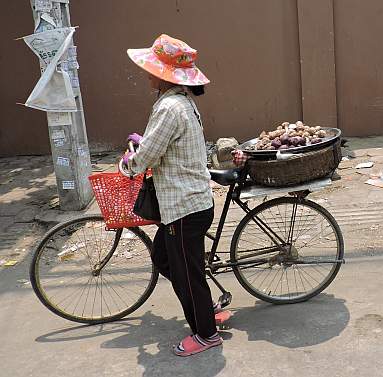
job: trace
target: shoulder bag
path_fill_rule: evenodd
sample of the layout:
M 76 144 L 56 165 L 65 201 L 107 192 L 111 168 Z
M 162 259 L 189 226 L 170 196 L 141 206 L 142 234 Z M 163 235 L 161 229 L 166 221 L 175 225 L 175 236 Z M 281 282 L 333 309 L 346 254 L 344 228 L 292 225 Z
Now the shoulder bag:
M 134 205 L 133 212 L 137 215 L 147 220 L 151 220 L 159 222 L 161 221 L 161 218 L 159 209 L 159 205 L 154 184 L 152 177 L 147 177 L 146 172 L 144 175 L 143 182 Z

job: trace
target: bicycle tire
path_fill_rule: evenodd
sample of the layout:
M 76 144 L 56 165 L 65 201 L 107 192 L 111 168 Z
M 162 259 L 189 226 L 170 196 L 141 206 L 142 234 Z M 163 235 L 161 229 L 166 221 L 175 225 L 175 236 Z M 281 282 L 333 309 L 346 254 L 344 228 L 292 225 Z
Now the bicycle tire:
M 342 233 L 339 226 L 334 218 L 326 209 L 315 203 L 309 200 L 292 197 L 281 197 L 263 203 L 250 211 L 241 221 L 234 232 L 230 250 L 231 262 L 236 263 L 240 252 L 238 248 L 241 236 L 255 215 L 262 216 L 267 210 L 276 217 L 281 213 L 278 207 L 279 214 L 270 210 L 279 206 L 293 205 L 302 206 L 316 212 L 320 216 L 325 220 L 332 229 L 335 239 L 333 240 L 329 237 L 327 237 L 331 242 L 336 243 L 336 255 L 334 255 L 336 262 L 332 264 L 327 276 L 317 286 L 305 293 L 297 294 L 297 296 L 291 296 L 287 273 L 286 271 L 286 279 L 289 292 L 279 296 L 270 294 L 270 288 L 264 289 L 255 287 L 243 273 L 245 269 L 249 270 L 252 267 L 235 266 L 233 269 L 235 275 L 240 284 L 252 295 L 264 301 L 276 304 L 291 304 L 305 301 L 317 295 L 325 289 L 334 279 L 339 271 L 344 254 L 344 243 Z M 268 270 L 269 276 L 273 267 L 265 265 L 262 271 L 258 266 L 253 268 L 254 274 L 259 274 Z M 279 220 L 272 218 L 271 222 L 278 225 L 273 225 L 274 229 L 281 234 Z M 296 271 L 302 267 L 292 264 L 294 277 L 296 280 Z M 308 275 L 304 275 L 303 280 L 301 275 L 302 283 L 295 281 L 298 290 L 298 285 L 304 286 L 305 279 Z M 304 231 L 307 226 L 306 223 L 302 226 Z M 319 258 L 316 268 L 321 264 Z M 283 269 L 280 279 L 283 279 Z M 305 249 L 308 242 L 303 245 Z M 303 236 L 298 233 L 298 238 Z M 324 258 L 321 263 L 326 263 Z M 307 258 L 307 262 L 311 259 Z M 294 244 L 294 247 L 299 247 Z M 263 279 L 266 279 L 264 274 Z
M 112 313 L 108 307 L 110 314 L 104 314 L 102 311 L 102 303 L 105 298 L 102 294 L 103 285 L 102 280 L 106 281 L 106 271 L 103 279 L 101 273 L 101 283 L 99 284 L 101 293 L 101 316 L 94 316 L 84 315 L 84 311 L 81 315 L 69 313 L 62 308 L 49 297 L 47 289 L 42 281 L 41 273 L 44 267 L 44 258 L 46 258 L 45 263 L 47 271 L 51 268 L 49 262 L 53 261 L 53 263 L 59 259 L 57 252 L 63 249 L 50 246 L 56 242 L 56 237 L 64 238 L 61 234 L 68 234 L 68 238 L 73 237 L 76 231 L 87 227 L 88 222 L 97 224 L 102 235 L 103 229 L 106 232 L 104 220 L 101 215 L 91 215 L 87 216 L 83 216 L 64 222 L 57 225 L 47 232 L 35 249 L 30 267 L 30 279 L 33 289 L 37 296 L 44 306 L 57 315 L 68 320 L 81 323 L 94 324 L 104 323 L 114 321 L 122 318 L 130 314 L 139 308 L 149 297 L 154 289 L 158 279 L 158 272 L 151 262 L 150 255 L 152 244 L 151 240 L 143 230 L 139 228 L 127 228 L 128 235 L 134 244 L 142 244 L 144 256 L 152 266 L 146 268 L 147 274 L 150 278 L 137 299 L 130 305 Z M 113 296 L 113 290 L 121 295 L 123 291 L 116 291 L 118 283 L 117 284 L 112 281 L 109 287 L 104 283 L 105 291 L 110 293 L 116 303 L 117 295 Z M 85 260 L 85 253 L 89 258 L 89 266 L 91 267 L 91 258 L 89 255 L 88 246 L 79 245 L 87 251 L 81 254 L 82 259 Z M 88 242 L 90 247 L 95 241 L 84 237 L 84 245 Z M 54 252 L 49 260 L 49 246 Z M 68 270 L 62 270 L 63 275 L 72 273 Z M 124 247 L 120 238 L 116 251 L 117 251 L 121 242 L 121 248 Z M 104 243 L 99 242 L 100 249 L 103 249 Z M 77 261 L 72 263 L 77 268 L 79 263 Z M 147 250 L 149 258 L 144 255 Z M 96 287 L 95 296 L 94 300 L 96 300 L 97 286 Z M 91 230 L 95 233 L 96 226 Z M 92 271 L 89 268 L 89 277 Z M 114 251 L 113 256 L 117 256 Z M 119 266 L 118 262 L 114 265 Z M 84 277 L 88 276 L 84 273 Z M 110 268 L 113 268 L 111 263 Z M 101 252 L 99 252 L 99 259 Z M 112 277 L 116 280 L 118 278 Z

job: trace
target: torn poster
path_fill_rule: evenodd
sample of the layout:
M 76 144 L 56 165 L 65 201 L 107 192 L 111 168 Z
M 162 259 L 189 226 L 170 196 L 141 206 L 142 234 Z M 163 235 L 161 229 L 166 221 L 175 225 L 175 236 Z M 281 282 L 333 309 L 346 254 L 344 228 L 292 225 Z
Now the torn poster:
M 58 29 L 50 30 L 30 35 L 23 38 L 25 42 L 38 57 L 47 65 L 55 58 L 59 50 L 63 45 L 67 38 L 69 34 L 73 35 L 74 31 L 74 28 L 60 28 Z M 61 53 L 60 57 L 66 52 L 69 46 L 67 46 L 65 50 Z
M 51 126 L 60 126 L 71 125 L 72 123 L 71 114 L 66 112 L 55 112 L 51 113 L 49 112 L 47 113 L 48 121 L 48 125 Z
M 59 156 L 58 158 L 57 156 L 57 165 L 69 167 L 70 165 L 70 159 L 68 158 Z
M 35 27 L 35 33 L 39 33 L 42 32 L 56 29 L 57 27 L 55 20 L 51 17 L 49 13 L 41 13 L 43 14 L 38 13 L 36 18 Z
M 49 12 L 51 11 L 53 6 L 52 1 L 53 0 L 35 0 L 35 10 L 38 12 Z
M 25 106 L 45 111 L 54 112 L 76 112 L 77 108 L 70 78 L 67 72 L 56 69 L 60 59 L 68 49 L 71 43 L 75 28 L 71 27 L 67 28 L 57 29 L 27 36 L 23 38 L 26 43 L 47 65 L 41 77 L 25 104 Z
M 67 141 L 66 134 L 65 136 L 65 131 L 60 129 L 52 132 L 51 133 L 51 137 L 52 141 L 56 147 L 62 147 Z
M 61 28 L 63 27 L 62 16 L 61 5 L 62 4 L 58 2 L 54 2 L 53 5 L 52 11 L 50 13 L 56 24 L 56 27 Z
M 65 190 L 74 190 L 75 188 L 75 182 L 73 181 L 62 181 L 62 188 Z

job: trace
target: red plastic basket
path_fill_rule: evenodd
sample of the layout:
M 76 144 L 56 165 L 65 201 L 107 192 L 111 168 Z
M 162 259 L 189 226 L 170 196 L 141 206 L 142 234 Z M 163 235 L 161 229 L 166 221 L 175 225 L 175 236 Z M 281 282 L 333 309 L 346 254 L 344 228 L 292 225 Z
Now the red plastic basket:
M 127 177 L 119 173 L 101 173 L 90 176 L 89 178 L 95 197 L 105 221 L 107 229 L 113 229 L 125 227 L 133 227 L 145 225 L 155 224 L 156 222 L 150 220 L 146 220 L 133 213 L 133 208 L 138 194 L 142 184 L 144 174 L 140 174 L 132 178 Z

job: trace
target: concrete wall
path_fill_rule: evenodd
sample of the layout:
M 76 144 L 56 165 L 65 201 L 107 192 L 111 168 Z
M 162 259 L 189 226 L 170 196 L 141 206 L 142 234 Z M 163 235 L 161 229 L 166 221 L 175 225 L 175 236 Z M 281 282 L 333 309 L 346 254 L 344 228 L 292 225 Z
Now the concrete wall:
M 347 131 L 351 135 L 365 136 L 370 135 L 383 135 L 383 48 L 382 44 L 383 26 L 383 0 L 335 0 L 334 4 L 335 28 L 335 43 L 338 110 L 338 121 Z
M 149 90 L 146 74 L 130 62 L 126 54 L 127 47 L 149 47 L 159 34 L 166 33 L 184 40 L 199 50 L 199 66 L 212 81 L 205 96 L 198 98 L 198 104 L 203 117 L 207 139 L 213 140 L 223 136 L 234 136 L 241 140 L 254 137 L 263 129 L 271 128 L 274 123 L 286 120 L 295 121 L 303 118 L 311 123 L 337 125 L 348 135 L 366 135 L 381 134 L 383 98 L 382 76 L 380 72 L 383 55 L 379 45 L 381 39 L 383 6 L 380 0 L 274 0 L 208 1 L 196 0 L 192 2 L 169 0 L 114 1 L 105 8 L 106 1 L 94 0 L 90 4 L 71 1 L 72 25 L 79 25 L 75 38 L 79 53 L 80 77 L 89 140 L 93 148 L 103 149 L 123 146 L 126 135 L 133 131 L 143 132 L 155 95 Z M 0 75 L 1 83 L 0 102 L 2 117 L 0 133 L 0 155 L 49 153 L 49 144 L 45 115 L 41 112 L 14 105 L 27 98 L 39 76 L 37 59 L 22 41 L 14 42 L 13 38 L 31 33 L 33 29 L 31 11 L 27 2 L 5 2 L 0 18 L 4 29 L 0 42 Z

